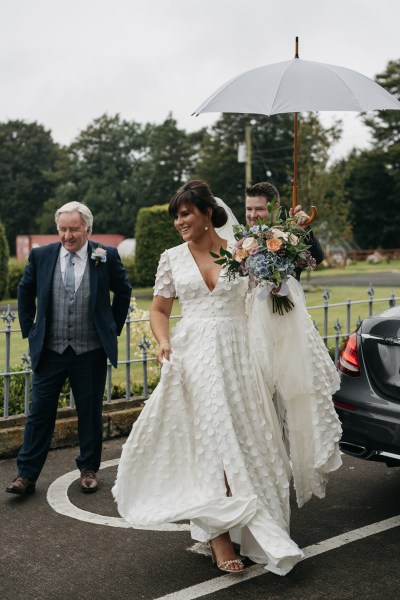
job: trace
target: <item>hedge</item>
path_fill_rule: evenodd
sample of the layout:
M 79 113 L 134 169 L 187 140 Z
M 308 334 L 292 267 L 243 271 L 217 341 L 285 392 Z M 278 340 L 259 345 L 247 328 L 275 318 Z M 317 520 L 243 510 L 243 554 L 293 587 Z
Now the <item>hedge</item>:
M 135 269 L 135 258 L 133 257 L 122 257 L 121 260 L 123 264 L 126 269 L 129 282 L 133 287 L 135 280 L 136 282 Z
M 0 299 L 6 298 L 8 294 L 9 282 L 9 270 L 8 266 L 9 256 L 9 248 L 6 236 L 4 225 L 0 221 Z
M 181 243 L 182 241 L 178 233 L 174 227 L 172 220 L 168 213 L 168 204 L 141 208 L 138 213 L 136 227 L 135 274 L 135 286 L 140 287 L 153 286 L 160 255 L 164 250 L 175 246 Z
M 23 275 L 24 271 L 27 261 L 18 261 L 14 258 L 10 258 L 9 263 L 9 279 L 8 296 L 11 298 L 17 298 L 17 292 L 19 283 Z

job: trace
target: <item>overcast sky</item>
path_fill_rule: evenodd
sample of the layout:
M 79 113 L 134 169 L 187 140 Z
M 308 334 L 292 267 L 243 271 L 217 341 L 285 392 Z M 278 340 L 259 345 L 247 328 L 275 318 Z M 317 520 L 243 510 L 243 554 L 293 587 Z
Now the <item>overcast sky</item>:
M 0 0 L 0 120 L 17 119 L 39 122 L 52 131 L 53 137 L 59 143 L 68 144 L 94 119 L 106 113 L 141 122 L 161 123 L 171 111 L 181 128 L 193 130 L 212 123 L 218 115 L 190 116 L 194 109 L 211 93 L 228 79 L 251 68 L 293 58 L 295 36 L 300 36 L 300 58 L 346 66 L 372 78 L 386 68 L 388 61 L 400 59 L 399 29 L 400 0 L 89 0 Z M 353 146 L 366 147 L 369 133 L 354 113 L 334 113 L 345 120 L 344 140 L 336 147 L 335 156 L 346 154 Z M 331 123 L 332 113 L 320 113 L 325 124 Z

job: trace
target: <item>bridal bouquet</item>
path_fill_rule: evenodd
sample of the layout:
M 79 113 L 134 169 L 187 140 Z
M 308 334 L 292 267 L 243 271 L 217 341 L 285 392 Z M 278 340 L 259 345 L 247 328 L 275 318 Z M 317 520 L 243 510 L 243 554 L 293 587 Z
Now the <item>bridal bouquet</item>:
M 242 225 L 234 225 L 235 242 L 232 252 L 221 248 L 219 254 L 211 253 L 217 264 L 223 265 L 227 277 L 232 280 L 238 276 L 251 276 L 261 289 L 259 295 L 259 299 L 272 295 L 273 311 L 283 316 L 284 311 L 289 312 L 294 306 L 291 300 L 287 297 L 288 291 L 287 281 L 289 276 L 294 274 L 296 268 L 315 268 L 316 262 L 308 250 L 309 246 L 304 240 L 307 235 L 307 231 L 300 227 L 293 218 L 280 219 L 280 208 L 277 213 L 276 207 L 268 205 L 270 217 L 266 222 L 260 220 L 258 225 L 248 228 Z

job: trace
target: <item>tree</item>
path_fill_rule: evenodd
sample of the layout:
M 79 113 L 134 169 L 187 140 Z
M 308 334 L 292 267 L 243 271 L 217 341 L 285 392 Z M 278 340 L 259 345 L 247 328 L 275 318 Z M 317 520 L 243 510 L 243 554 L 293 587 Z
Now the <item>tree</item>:
M 339 139 L 341 132 L 341 125 L 338 121 L 329 128 L 324 128 L 316 114 L 308 113 L 302 116 L 299 128 L 298 151 L 298 173 L 299 201 L 306 210 L 313 204 L 321 204 L 324 200 L 323 186 L 321 184 L 321 180 L 326 174 L 330 147 Z
M 199 157 L 195 170 L 195 176 L 206 180 L 210 185 L 215 195 L 220 196 L 227 202 L 239 220 L 244 220 L 245 165 L 238 162 L 238 145 L 245 142 L 245 132 L 246 126 L 251 126 L 252 153 L 252 182 L 270 180 L 281 192 L 287 183 L 292 163 L 293 144 L 292 117 L 288 115 L 275 115 L 271 117 L 252 115 L 225 113 L 209 128 L 202 141 Z
M 94 233 L 120 233 L 132 238 L 134 221 L 132 207 L 135 201 L 130 182 L 132 174 L 143 153 L 143 129 L 140 124 L 123 120 L 117 115 L 112 117 L 103 115 L 88 126 L 68 148 L 64 164 L 65 182 L 60 184 L 54 197 L 46 206 L 46 212 L 53 212 L 54 208 L 72 200 L 77 200 L 88 205 L 94 215 Z M 42 213 L 40 222 L 46 229 L 49 225 L 48 219 Z
M 286 205 L 290 208 L 293 177 L 293 149 L 294 135 L 292 114 L 280 114 L 271 116 L 234 114 L 227 113 L 222 115 L 204 136 L 195 172 L 198 177 L 207 180 L 215 194 L 222 197 L 230 206 L 241 222 L 244 218 L 245 174 L 244 163 L 237 163 L 238 145 L 244 142 L 245 130 L 246 126 L 251 126 L 252 156 L 252 182 L 268 180 L 277 187 Z M 298 161 L 300 190 L 306 206 L 313 202 L 313 187 L 316 175 L 323 172 L 326 168 L 330 144 L 340 136 L 340 128 L 338 123 L 328 129 L 324 128 L 316 115 L 303 116 L 299 114 L 299 157 Z
M 63 174 L 54 197 L 47 202 L 41 215 L 39 221 L 42 232 L 54 230 L 53 216 L 56 208 L 71 200 L 78 200 L 88 205 L 94 214 L 94 233 L 119 233 L 129 237 L 133 237 L 138 209 L 142 207 L 168 201 L 179 185 L 189 177 L 196 152 L 196 144 L 201 137 L 200 133 L 187 134 L 178 128 L 175 120 L 170 115 L 162 125 L 142 124 L 121 119 L 119 115 L 112 116 L 103 115 L 86 128 L 66 151 L 59 163 L 59 172 Z
M 353 226 L 355 240 L 364 248 L 395 248 L 399 247 L 400 182 L 400 111 L 392 110 L 378 111 L 364 118 L 364 122 L 371 130 L 374 146 L 373 150 L 353 154 L 350 158 L 346 180 L 346 192 L 351 203 L 351 218 Z M 394 95 L 400 95 L 400 60 L 389 62 L 386 70 L 376 76 L 376 81 Z
M 55 186 L 54 175 L 59 149 L 52 139 L 50 132 L 37 123 L 27 123 L 17 120 L 0 124 L 0 216 L 5 227 L 8 241 L 11 251 L 15 253 L 15 239 L 18 234 L 37 233 L 34 216 L 41 212 L 43 204 L 54 194 Z
M 347 161 L 341 160 L 324 171 L 317 174 L 314 180 L 313 185 L 311 203 L 317 206 L 317 217 L 312 226 L 314 230 L 327 252 L 330 246 L 345 244 L 352 242 L 352 224 L 350 218 L 350 209 L 351 205 L 349 200 L 348 193 L 345 186 L 347 169 Z
M 387 150 L 400 143 L 400 110 L 387 110 L 385 111 L 375 111 L 372 116 L 368 115 L 363 120 L 366 125 L 371 128 L 374 141 L 377 148 Z M 396 61 L 389 61 L 386 70 L 375 77 L 376 82 L 384 87 L 390 93 L 398 97 L 400 96 L 400 59 Z
M 350 160 L 346 180 L 346 190 L 351 203 L 351 217 L 354 239 L 363 248 L 399 248 L 399 229 L 400 197 L 396 192 L 396 181 L 392 174 L 392 168 L 384 162 L 385 154 L 379 150 L 372 150 L 353 155 Z
M 177 127 L 177 123 L 170 114 L 161 125 L 147 124 L 144 133 L 146 148 L 145 154 L 132 177 L 133 186 L 138 189 L 138 207 L 146 206 L 168 202 L 177 190 L 186 180 L 192 176 L 199 149 L 205 130 L 189 133 Z
M 312 226 L 317 235 L 326 246 L 341 240 L 349 240 L 351 236 L 351 225 L 349 217 L 349 201 L 345 194 L 344 179 L 345 163 L 341 162 L 328 168 L 331 146 L 339 139 L 342 131 L 340 121 L 336 121 L 330 128 L 323 127 L 317 115 L 310 113 L 302 116 L 299 129 L 298 160 L 299 183 L 298 188 L 298 202 L 307 213 L 311 205 L 315 205 L 317 209 L 317 217 Z

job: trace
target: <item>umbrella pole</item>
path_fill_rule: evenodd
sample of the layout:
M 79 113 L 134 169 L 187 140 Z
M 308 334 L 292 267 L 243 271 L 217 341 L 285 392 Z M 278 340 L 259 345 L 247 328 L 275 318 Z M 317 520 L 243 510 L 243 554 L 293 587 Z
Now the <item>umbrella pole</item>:
M 294 175 L 292 191 L 292 208 L 294 209 L 298 203 L 298 197 L 297 174 L 297 152 L 298 130 L 298 114 L 296 111 L 294 114 L 294 159 L 293 157 L 294 163 Z
M 294 169 L 293 173 L 294 175 L 293 179 L 292 196 L 292 206 L 293 210 L 297 205 L 298 203 L 298 196 L 297 173 L 297 158 L 298 136 L 298 114 L 296 111 L 294 114 Z M 317 210 L 315 206 L 311 205 L 311 215 L 308 216 L 308 220 L 303 223 L 302 226 L 307 226 L 311 224 L 314 220 L 317 214 Z
M 298 136 L 298 112 L 294 112 L 294 174 L 292 192 L 292 207 L 293 209 L 297 206 L 298 202 L 298 196 L 297 173 L 297 158 Z M 316 206 L 311 206 L 311 214 L 306 222 L 303 223 L 303 226 L 307 226 L 315 219 L 317 212 Z M 296 35 L 295 42 L 295 58 L 299 59 L 299 52 L 298 54 L 299 45 L 299 41 Z
M 293 209 L 297 206 L 298 202 L 298 197 L 297 174 L 297 156 L 298 134 L 298 112 L 294 112 L 294 152 L 293 156 L 294 166 L 294 170 L 293 175 L 294 173 L 292 192 L 292 207 Z M 295 58 L 299 58 L 298 50 L 299 44 L 299 39 L 296 35 L 295 42 Z

